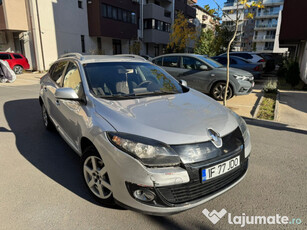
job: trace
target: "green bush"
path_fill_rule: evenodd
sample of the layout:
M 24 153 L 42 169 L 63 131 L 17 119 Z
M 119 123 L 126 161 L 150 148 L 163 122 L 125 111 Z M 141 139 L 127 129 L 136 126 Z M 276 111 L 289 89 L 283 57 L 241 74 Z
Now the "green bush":
M 263 91 L 266 93 L 277 93 L 277 81 L 269 80 L 271 81 L 267 81 L 264 86 Z
M 289 84 L 293 87 L 299 84 L 300 80 L 300 74 L 299 63 L 296 61 L 290 63 L 287 71 L 285 75 L 286 81 Z

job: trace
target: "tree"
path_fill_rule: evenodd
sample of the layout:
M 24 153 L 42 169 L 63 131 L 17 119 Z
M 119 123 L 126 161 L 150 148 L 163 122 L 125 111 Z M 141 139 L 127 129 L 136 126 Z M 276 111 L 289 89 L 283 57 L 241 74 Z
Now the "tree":
M 228 26 L 222 25 L 220 26 L 216 26 L 214 48 L 217 55 L 221 54 L 226 52 L 227 50 L 228 45 L 232 38 L 234 33 L 234 28 Z M 234 45 L 234 43 L 231 44 L 231 49 L 233 49 Z
M 138 41 L 134 41 L 132 45 L 130 46 L 129 51 L 130 53 L 138 55 L 140 54 L 141 47 L 141 43 Z
M 216 55 L 215 40 L 214 31 L 210 29 L 206 29 L 201 31 L 201 34 L 196 44 L 194 51 L 195 53 L 200 54 L 211 56 L 215 56 Z
M 223 12 L 223 16 L 228 17 L 233 23 L 234 21 L 234 32 L 232 37 L 228 44 L 227 49 L 227 64 L 226 79 L 226 83 L 224 97 L 223 103 L 225 107 L 226 106 L 227 94 L 227 90 L 229 86 L 229 66 L 230 62 L 229 53 L 231 49 L 232 44 L 234 41 L 237 35 L 239 22 L 241 19 L 241 13 L 239 13 L 239 5 L 243 6 L 244 11 L 245 10 L 251 8 L 264 8 L 263 3 L 262 5 L 262 0 L 254 1 L 250 3 L 247 3 L 248 0 L 234 0 L 234 4 L 237 6 L 236 11 L 236 15 L 234 19 L 231 18 L 227 13 Z M 254 15 L 251 11 L 247 14 L 246 19 L 252 19 Z M 222 9 L 216 1 L 216 0 L 213 1 L 218 5 L 218 9 Z
M 170 40 L 167 46 L 168 53 L 169 52 L 177 53 L 180 52 L 184 52 L 189 42 L 195 39 L 196 32 L 194 28 L 189 26 L 188 20 L 187 20 L 182 12 L 179 12 L 176 18 L 172 27 L 172 32 L 170 35 Z

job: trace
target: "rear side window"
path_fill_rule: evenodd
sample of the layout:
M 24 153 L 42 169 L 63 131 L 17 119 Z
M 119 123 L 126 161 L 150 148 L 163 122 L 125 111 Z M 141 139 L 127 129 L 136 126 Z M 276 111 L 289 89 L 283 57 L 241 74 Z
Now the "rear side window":
M 178 67 L 178 63 L 179 57 L 177 56 L 166 56 L 168 57 L 164 57 L 163 60 L 163 66 L 168 67 Z
M 245 64 L 249 62 L 238 58 L 234 60 L 239 64 Z
M 60 85 L 61 79 L 61 77 L 65 68 L 67 64 L 67 62 L 65 61 L 61 62 L 56 63 L 51 74 L 51 79 L 56 82 L 57 85 Z
M 219 58 L 216 58 L 214 59 L 223 65 L 226 65 L 227 63 L 227 58 L 221 57 L 217 57 Z
M 247 53 L 231 53 L 232 56 L 237 56 L 241 57 L 245 59 L 252 59 L 253 58 L 252 55 L 251 55 Z
M 158 58 L 154 60 L 153 59 L 153 63 L 157 65 L 162 66 L 162 57 Z
M 0 59 L 5 60 L 12 59 L 10 55 L 8 54 L 0 54 Z
M 14 58 L 17 59 L 22 59 L 23 57 L 21 55 L 17 54 L 13 54 Z

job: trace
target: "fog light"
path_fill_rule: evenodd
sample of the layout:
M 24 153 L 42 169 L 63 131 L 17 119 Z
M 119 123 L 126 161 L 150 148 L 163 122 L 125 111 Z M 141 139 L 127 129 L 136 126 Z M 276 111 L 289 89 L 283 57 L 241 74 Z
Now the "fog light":
M 139 190 L 141 189 L 134 191 L 133 195 L 136 199 L 147 202 L 153 201 L 155 198 L 155 194 L 149 190 Z

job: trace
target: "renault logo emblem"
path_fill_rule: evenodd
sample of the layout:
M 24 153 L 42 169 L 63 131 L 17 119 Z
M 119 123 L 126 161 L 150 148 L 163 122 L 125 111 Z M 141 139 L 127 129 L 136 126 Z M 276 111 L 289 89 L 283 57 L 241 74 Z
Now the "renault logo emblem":
M 208 129 L 208 133 L 210 138 L 211 138 L 211 142 L 218 148 L 222 147 L 222 138 L 221 138 L 219 133 L 218 133 L 212 129 Z

